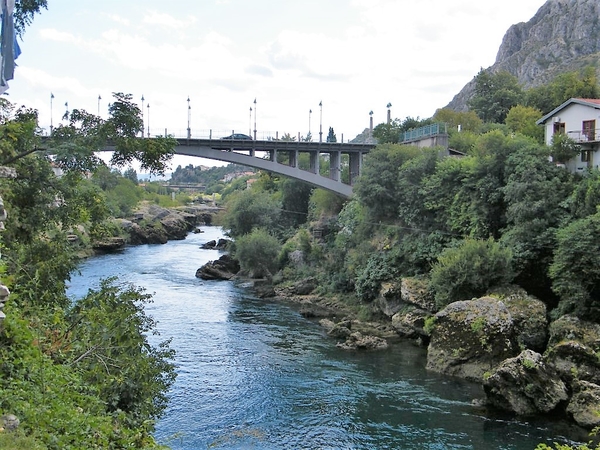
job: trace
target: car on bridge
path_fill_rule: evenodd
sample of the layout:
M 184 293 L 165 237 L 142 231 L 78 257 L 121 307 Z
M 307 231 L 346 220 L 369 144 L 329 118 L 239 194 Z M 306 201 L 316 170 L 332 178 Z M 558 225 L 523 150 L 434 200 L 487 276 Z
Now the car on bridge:
M 221 139 L 225 139 L 234 140 L 234 139 L 241 140 L 252 140 L 252 137 L 247 135 L 238 133 L 235 133 L 231 135 L 226 137 L 221 138 Z

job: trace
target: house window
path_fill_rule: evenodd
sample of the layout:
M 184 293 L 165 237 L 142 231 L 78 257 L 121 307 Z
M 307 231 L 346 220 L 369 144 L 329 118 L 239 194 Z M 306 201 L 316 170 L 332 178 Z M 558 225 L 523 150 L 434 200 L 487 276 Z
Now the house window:
M 591 151 L 589 150 L 585 150 L 581 152 L 581 162 L 589 162 L 591 159 Z
M 553 134 L 563 134 L 566 132 L 565 123 L 557 122 L 556 122 L 552 125 L 554 125 L 553 132 Z
M 582 128 L 583 135 L 587 141 L 595 141 L 595 120 L 589 120 L 587 121 L 583 121 Z

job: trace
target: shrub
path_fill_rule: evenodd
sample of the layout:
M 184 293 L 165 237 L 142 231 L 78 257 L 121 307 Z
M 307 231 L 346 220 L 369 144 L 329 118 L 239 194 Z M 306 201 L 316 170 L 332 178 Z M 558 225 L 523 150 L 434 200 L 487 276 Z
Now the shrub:
M 241 237 L 236 241 L 235 252 L 235 257 L 239 260 L 241 268 L 246 271 L 252 273 L 254 277 L 260 277 L 274 274 L 278 269 L 278 256 L 280 252 L 281 246 L 277 239 L 271 235 L 265 229 L 259 228 L 248 234 Z
M 435 299 L 439 309 L 454 301 L 468 299 L 485 294 L 489 288 L 511 282 L 514 276 L 511 263 L 512 257 L 511 251 L 502 247 L 491 238 L 486 240 L 465 239 L 457 248 L 448 248 L 440 255 L 431 272 L 431 287 L 435 293 Z

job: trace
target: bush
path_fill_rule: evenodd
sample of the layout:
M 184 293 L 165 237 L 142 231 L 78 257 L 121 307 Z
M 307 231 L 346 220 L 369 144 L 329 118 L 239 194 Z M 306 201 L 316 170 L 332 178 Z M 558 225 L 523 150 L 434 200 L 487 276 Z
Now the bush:
M 274 274 L 278 269 L 278 256 L 281 250 L 281 246 L 277 239 L 268 233 L 265 229 L 259 228 L 246 235 L 242 236 L 236 241 L 235 250 L 235 257 L 239 260 L 241 268 L 258 278 Z
M 503 248 L 491 238 L 486 240 L 465 239 L 457 248 L 448 248 L 440 255 L 431 272 L 431 287 L 435 293 L 436 306 L 442 308 L 454 301 L 470 299 L 485 294 L 491 287 L 510 283 L 515 275 L 512 269 L 512 254 L 510 250 Z

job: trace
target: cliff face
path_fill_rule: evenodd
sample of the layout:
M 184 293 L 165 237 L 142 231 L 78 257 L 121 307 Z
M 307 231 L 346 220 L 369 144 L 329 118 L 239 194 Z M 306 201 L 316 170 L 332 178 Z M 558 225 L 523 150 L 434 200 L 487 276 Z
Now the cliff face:
M 589 65 L 600 67 L 600 0 L 548 0 L 529 22 L 512 25 L 505 34 L 494 64 L 489 68 L 492 72 L 507 71 L 516 76 L 521 84 L 526 88 L 534 87 L 552 80 L 557 75 L 564 72 L 573 71 Z M 459 111 L 467 111 L 467 102 L 472 95 L 474 87 L 473 79 L 454 98 L 446 107 Z

